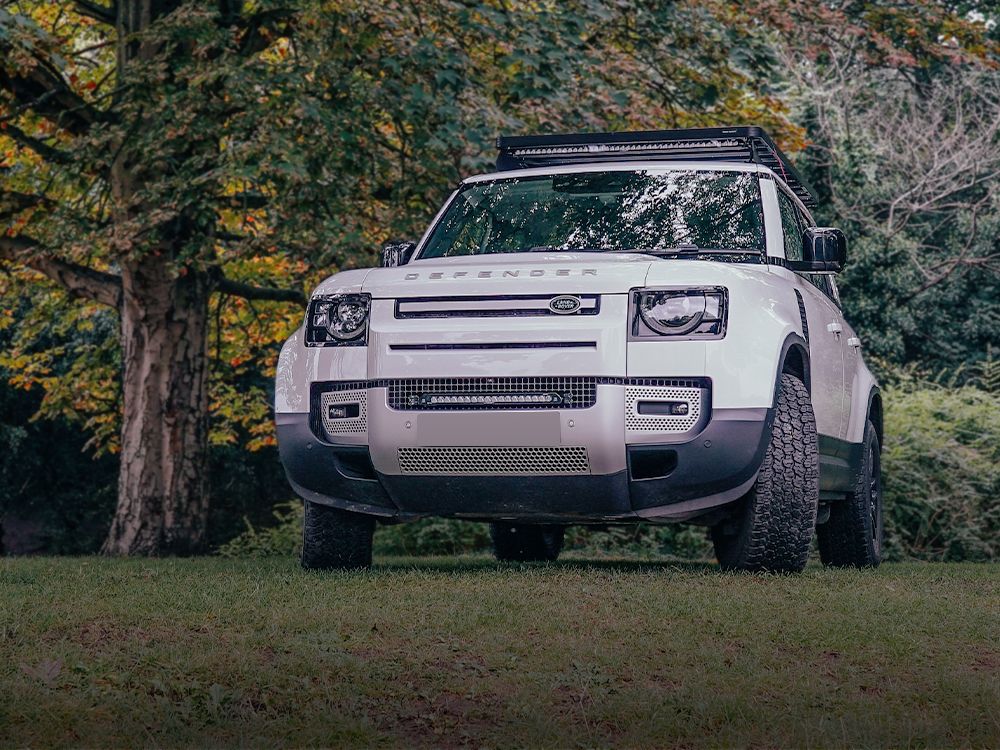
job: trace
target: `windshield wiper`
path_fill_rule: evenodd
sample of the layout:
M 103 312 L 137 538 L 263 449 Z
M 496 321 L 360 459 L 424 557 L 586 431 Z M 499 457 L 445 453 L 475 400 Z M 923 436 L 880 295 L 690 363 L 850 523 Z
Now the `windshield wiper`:
M 540 246 L 534 246 L 525 250 L 520 250 L 520 252 L 605 252 L 611 250 L 611 248 L 605 247 L 562 247 L 550 245 L 542 245 Z
M 686 256 L 709 255 L 760 255 L 762 251 L 751 249 L 717 248 L 702 248 L 692 244 L 685 243 L 669 248 L 631 248 L 619 252 L 624 252 L 664 256 Z

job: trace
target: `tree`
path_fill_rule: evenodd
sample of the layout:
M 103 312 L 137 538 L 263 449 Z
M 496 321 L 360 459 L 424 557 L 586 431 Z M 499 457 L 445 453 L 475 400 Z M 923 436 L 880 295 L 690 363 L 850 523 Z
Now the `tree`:
M 790 100 L 811 141 L 801 160 L 821 198 L 820 221 L 844 226 L 851 239 L 851 262 L 841 278 L 844 303 L 852 322 L 860 328 L 868 351 L 896 363 L 917 362 L 926 367 L 954 367 L 980 358 L 999 341 L 996 298 L 1000 290 L 1000 246 L 996 240 L 1000 217 L 1000 47 L 988 37 L 992 29 L 983 16 L 962 16 L 943 4 L 922 2 L 905 9 L 874 2 L 846 3 L 839 13 L 808 6 L 792 12 L 811 14 L 806 33 L 789 41 L 785 53 Z
M 300 322 L 303 286 L 335 268 L 370 262 L 378 242 L 392 234 L 413 234 L 459 177 L 488 167 L 496 132 L 707 125 L 752 120 L 768 126 L 788 146 L 801 145 L 801 131 L 788 122 L 783 105 L 770 92 L 768 70 L 773 60 L 753 20 L 728 3 L 559 2 L 470 4 L 449 0 L 410 4 L 333 1 L 282 5 L 221 0 L 214 4 L 161 0 L 81 0 L 53 3 L 25 1 L 0 5 L 0 144 L 2 179 L 0 257 L 13 267 L 6 294 L 31 295 L 30 310 L 8 324 L 21 327 L 5 363 L 20 383 L 46 388 L 45 408 L 82 413 L 100 441 L 119 450 L 118 506 L 104 550 L 112 554 L 187 553 L 202 547 L 207 509 L 206 449 L 216 422 L 241 422 L 266 438 L 267 414 L 260 390 L 251 398 L 220 375 L 273 366 L 274 344 Z M 45 362 L 69 353 L 39 344 L 36 328 L 54 319 L 68 326 L 110 320 L 119 328 L 118 345 L 73 351 L 73 386 L 88 397 L 68 398 L 68 379 L 54 377 Z M 295 283 L 287 289 L 268 282 L 283 277 Z M 254 362 L 249 350 L 268 354 L 264 362 Z
M 0 241 L 0 257 L 28 266 L 60 285 L 72 296 L 116 309 L 120 321 L 122 354 L 122 416 L 118 508 L 104 549 L 109 553 L 185 553 L 198 549 L 204 536 L 207 503 L 205 461 L 208 437 L 207 360 L 210 294 L 217 291 L 244 297 L 303 303 L 302 291 L 255 287 L 226 278 L 215 242 L 226 205 L 247 206 L 255 197 L 227 194 L 227 122 L 237 119 L 265 68 L 258 60 L 287 14 L 273 10 L 244 12 L 240 3 L 225 3 L 214 12 L 153 0 L 121 0 L 113 7 L 83 1 L 60 8 L 47 30 L 32 15 L 0 9 L 0 88 L 3 92 L 4 133 L 34 154 L 5 177 L 0 215 L 15 219 Z M 38 236 L 21 228 L 35 226 Z

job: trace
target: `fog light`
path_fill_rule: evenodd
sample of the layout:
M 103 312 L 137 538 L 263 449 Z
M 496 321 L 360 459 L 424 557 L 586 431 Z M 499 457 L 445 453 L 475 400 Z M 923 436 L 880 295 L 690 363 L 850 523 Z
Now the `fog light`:
M 355 418 L 359 416 L 360 412 L 360 406 L 356 403 L 349 403 L 347 404 L 332 404 L 327 406 L 327 418 L 332 420 L 339 419 Z
M 681 416 L 689 414 L 690 406 L 688 402 L 665 401 L 641 401 L 636 404 L 637 413 L 643 415 L 660 415 Z

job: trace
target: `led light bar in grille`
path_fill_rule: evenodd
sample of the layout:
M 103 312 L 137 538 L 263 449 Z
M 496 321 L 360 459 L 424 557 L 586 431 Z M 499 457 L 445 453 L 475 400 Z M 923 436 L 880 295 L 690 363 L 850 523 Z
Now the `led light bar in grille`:
M 388 389 L 387 399 L 389 407 L 396 410 L 458 409 L 462 410 L 509 409 L 574 409 L 589 408 L 596 403 L 596 379 L 584 377 L 541 377 L 451 378 L 437 378 L 394 380 L 387 383 Z
M 419 396 L 410 396 L 410 403 L 419 406 L 467 406 L 471 405 L 500 406 L 557 405 L 565 402 L 564 395 L 557 393 L 506 393 L 492 394 L 486 393 L 456 394 L 426 393 Z

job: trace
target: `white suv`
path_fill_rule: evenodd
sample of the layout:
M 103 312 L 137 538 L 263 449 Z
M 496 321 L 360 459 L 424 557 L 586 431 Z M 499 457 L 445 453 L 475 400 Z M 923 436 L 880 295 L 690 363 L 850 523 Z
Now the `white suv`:
M 847 256 L 843 232 L 815 226 L 807 207 L 814 201 L 788 161 L 759 127 L 500 138 L 497 172 L 468 178 L 454 191 L 419 243 L 390 243 L 383 251 L 383 268 L 344 271 L 328 278 L 313 292 L 304 324 L 284 344 L 277 367 L 275 409 L 281 458 L 293 488 L 306 501 L 302 564 L 311 569 L 370 565 L 374 524 L 437 516 L 490 521 L 496 554 L 502 560 L 553 560 L 560 553 L 565 525 L 682 522 L 709 526 L 720 564 L 728 569 L 798 571 L 805 565 L 815 527 L 824 564 L 878 565 L 882 538 L 880 463 L 882 408 L 877 384 L 861 358 L 859 340 L 841 313 L 834 277 Z

